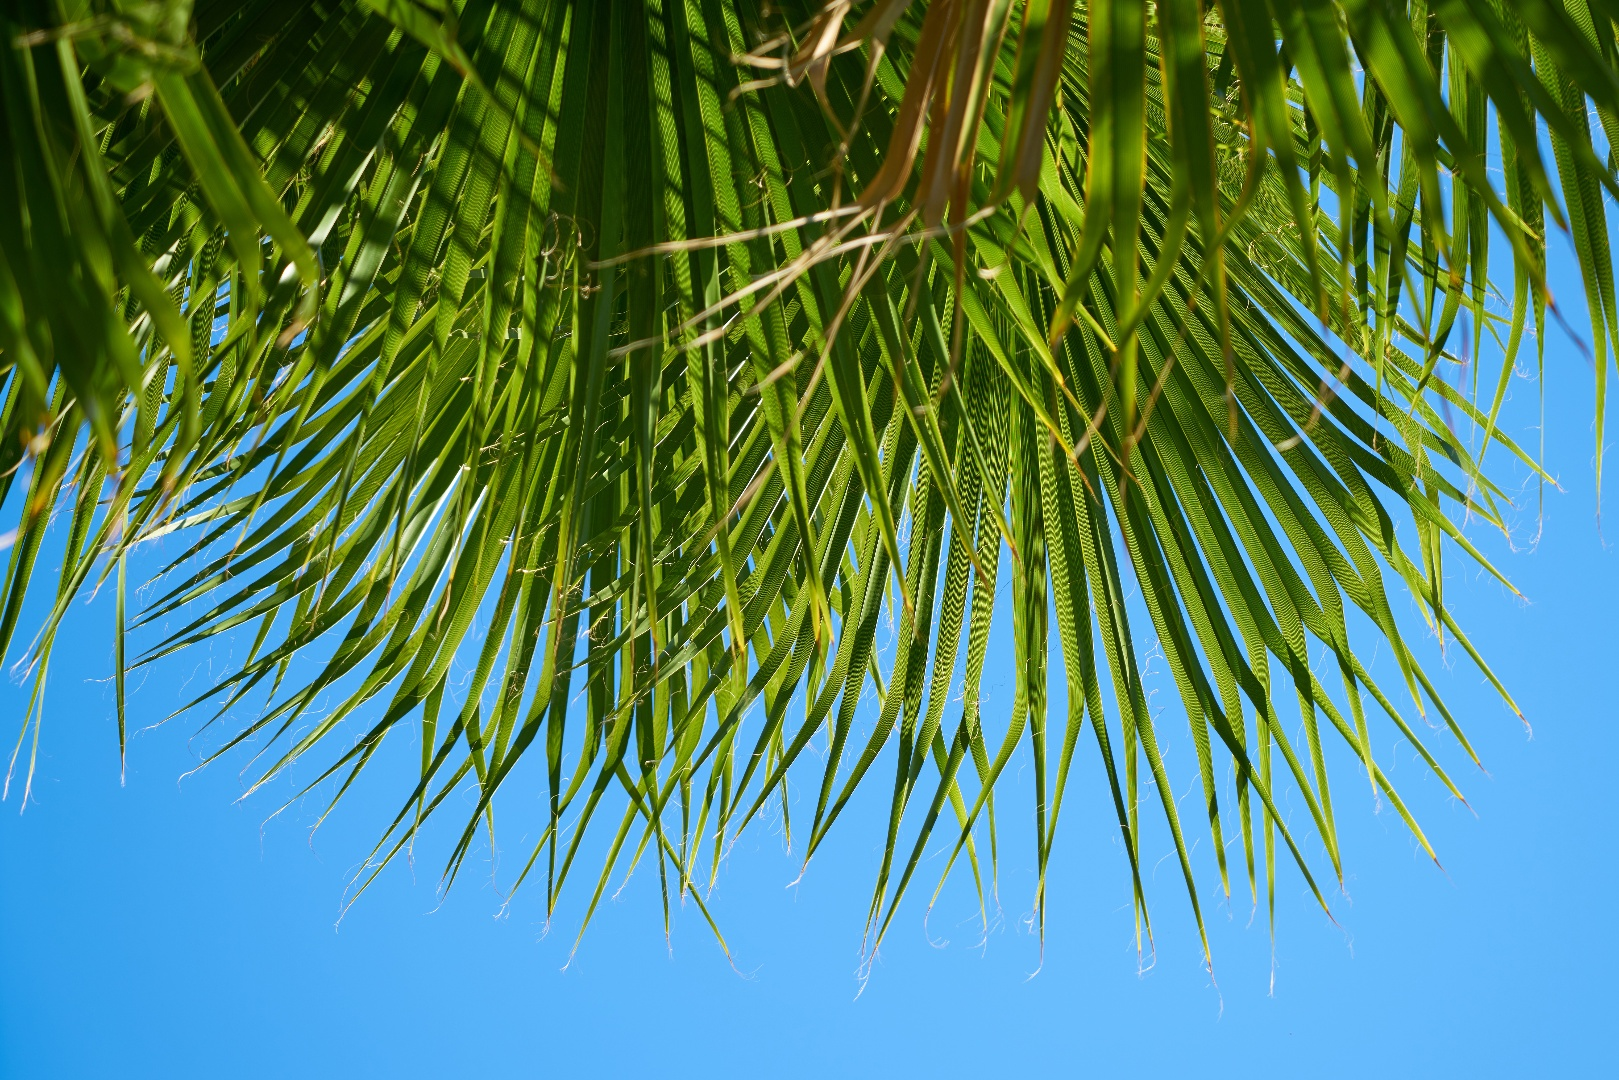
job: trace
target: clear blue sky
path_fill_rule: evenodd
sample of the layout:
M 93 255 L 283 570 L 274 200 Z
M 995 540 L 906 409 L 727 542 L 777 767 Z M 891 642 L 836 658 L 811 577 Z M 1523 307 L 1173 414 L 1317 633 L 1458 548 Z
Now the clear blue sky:
M 1004 798 L 1000 920 L 983 939 L 966 890 L 948 895 L 926 929 L 917 902 L 905 908 L 863 993 L 857 996 L 860 930 L 882 830 L 874 805 L 853 814 L 798 888 L 784 888 L 797 869 L 769 828 L 756 828 L 733 852 L 714 899 L 736 962 L 732 969 L 691 910 L 677 916 L 670 950 L 662 938 L 656 871 L 646 867 L 600 912 L 568 969 L 580 897 L 547 936 L 538 893 L 521 894 L 503 919 L 485 853 L 440 906 L 434 889 L 440 849 L 387 876 L 335 927 L 345 883 L 400 789 L 364 788 L 309 842 L 319 805 L 301 804 L 269 822 L 275 794 L 235 804 L 244 757 L 176 783 L 197 759 L 189 719 L 131 738 L 127 785 L 120 788 L 110 683 L 112 609 L 106 596 L 74 612 L 52 668 L 34 798 L 22 815 L 16 790 L 0 808 L 0 1077 L 411 1076 L 646 1070 L 649 1075 L 1007 1075 L 1024 1068 L 1107 1075 L 1121 1068 L 1220 1075 L 1564 1075 L 1611 1067 L 1618 934 L 1612 915 L 1617 875 L 1610 803 L 1619 743 L 1611 685 L 1619 651 L 1619 551 L 1605 546 L 1594 511 L 1590 364 L 1555 330 L 1548 345 L 1547 456 L 1566 493 L 1549 492 L 1539 547 L 1532 489 L 1516 521 L 1517 551 L 1478 528 L 1472 532 L 1530 599 L 1524 604 L 1453 555 L 1448 596 L 1533 723 L 1531 739 L 1460 653 L 1432 668 L 1490 772 L 1479 774 L 1439 732 L 1430 737 L 1477 813 L 1452 802 L 1386 728 L 1377 747 L 1445 862 L 1435 869 L 1386 805 L 1379 814 L 1351 760 L 1340 755 L 1334 790 L 1348 877 L 1328 921 L 1284 866 L 1274 962 L 1265 922 L 1242 893 L 1221 904 L 1201 850 L 1216 970 L 1205 972 L 1173 858 L 1150 870 L 1157 962 L 1143 974 L 1134 948 L 1126 870 L 1089 760 L 1055 855 L 1045 956 L 1027 927 L 1032 862 L 1024 798 Z M 157 721 L 246 643 L 222 640 L 134 683 L 134 727 Z M 1536 386 L 1521 379 L 1513 386 L 1512 431 L 1533 444 Z M 27 695 L 10 679 L 0 689 L 0 727 L 8 754 Z M 1582 326 L 1574 282 L 1561 263 L 1553 272 L 1573 324 Z M 985 686 L 1004 708 L 1008 658 Z M 1185 727 L 1166 687 L 1160 726 Z M 1419 638 L 1416 609 L 1398 600 Z M 510 881 L 516 836 L 501 868 Z

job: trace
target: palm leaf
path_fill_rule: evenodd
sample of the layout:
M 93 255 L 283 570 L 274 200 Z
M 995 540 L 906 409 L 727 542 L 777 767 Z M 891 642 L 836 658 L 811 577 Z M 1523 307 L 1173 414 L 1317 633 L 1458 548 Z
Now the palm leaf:
M 448 882 L 495 818 L 496 795 L 546 773 L 546 820 L 517 880 L 542 875 L 552 911 L 589 835 L 608 841 L 589 911 L 617 871 L 655 861 L 665 901 L 703 897 L 736 833 L 773 804 L 812 857 L 885 754 L 896 766 L 867 939 L 875 950 L 932 843 L 966 854 L 981 896 L 998 857 L 994 792 L 1021 746 L 1033 762 L 1038 912 L 1078 744 L 1094 739 L 1123 840 L 1140 925 L 1150 931 L 1140 867 L 1143 816 L 1164 819 L 1201 927 L 1191 838 L 1208 829 L 1228 895 L 1227 837 L 1235 837 L 1252 897 L 1273 909 L 1277 858 L 1295 864 L 1324 906 L 1323 873 L 1342 878 L 1328 763 L 1336 738 L 1428 846 L 1372 749 L 1385 720 L 1460 794 L 1408 718 L 1433 708 L 1472 755 L 1393 613 L 1390 579 L 1479 662 L 1441 592 L 1445 550 L 1490 569 L 1460 523 L 1503 528 L 1505 498 L 1485 455 L 1544 470 L 1497 422 L 1522 339 L 1558 315 L 1544 282 L 1545 217 L 1572 236 L 1591 314 L 1600 456 L 1607 357 L 1619 334 L 1603 199 L 1619 182 L 1598 149 L 1619 130 L 1619 54 L 1609 0 L 1308 0 L 1300 4 L 1031 0 L 400 0 L 29 0 L 0 15 L 6 170 L 0 170 L 0 490 L 18 519 L 0 618 L 0 649 L 11 648 L 44 545 L 64 559 L 51 610 L 27 648 L 40 681 L 69 600 L 114 576 L 120 740 L 126 671 L 235 628 L 254 628 L 250 653 L 190 704 L 221 724 L 243 700 L 263 704 L 212 756 L 256 744 L 257 787 L 306 757 L 340 800 L 386 738 L 421 740 L 420 765 L 358 880 L 360 888 L 475 791 L 443 869 Z M 1188 726 L 1203 798 L 1195 815 L 1178 810 L 1140 651 L 1150 635 L 1162 651 Z M 137 544 L 170 533 L 185 540 L 149 606 L 125 616 L 126 565 Z M 1000 584 L 1011 606 L 1017 677 L 1011 703 L 979 700 Z M 1446 377 L 1505 329 L 1499 376 L 1458 389 Z M 1377 683 L 1361 658 L 1372 641 L 1390 647 L 1403 691 Z M 1067 693 L 1060 723 L 1048 704 L 1053 618 Z M 1511 257 L 1511 317 L 1490 311 L 1491 270 Z M 862 740 L 855 713 L 873 684 L 881 706 Z M 1323 686 L 1310 656 L 1324 648 L 1342 685 Z M 1277 809 L 1285 792 L 1309 809 L 1290 826 Z M 877 645 L 885 612 L 899 621 L 892 649 Z M 814 795 L 790 817 L 789 782 Z M 457 657 L 473 676 L 449 692 Z

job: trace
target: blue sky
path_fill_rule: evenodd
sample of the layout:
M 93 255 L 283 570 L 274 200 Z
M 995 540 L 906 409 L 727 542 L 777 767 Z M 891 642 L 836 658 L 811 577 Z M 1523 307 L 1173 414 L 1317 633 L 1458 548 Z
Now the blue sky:
M 1444 861 L 1438 870 L 1342 755 L 1333 779 L 1347 878 L 1324 917 L 1295 872 L 1281 868 L 1276 941 L 1244 892 L 1219 900 L 1209 861 L 1201 864 L 1215 968 L 1206 972 L 1174 860 L 1146 859 L 1157 948 L 1137 957 L 1126 870 L 1093 762 L 1082 762 L 1053 863 L 1045 950 L 1027 925 L 1034 863 L 1016 777 L 1004 802 L 999 904 L 987 935 L 959 879 L 924 926 L 920 890 L 911 896 L 866 983 L 858 978 L 861 924 L 882 839 L 878 806 L 858 806 L 803 880 L 768 821 L 735 847 L 713 895 L 734 968 L 692 910 L 677 912 L 670 942 L 663 939 L 655 869 L 643 868 L 598 914 L 575 954 L 579 896 L 548 931 L 537 893 L 521 893 L 505 911 L 490 872 L 508 882 L 522 844 L 475 859 L 442 904 L 436 890 L 439 849 L 391 870 L 337 925 L 346 883 L 398 798 L 398 785 L 362 786 L 311 840 L 322 805 L 304 802 L 269 820 L 283 787 L 239 803 L 241 757 L 180 781 L 207 742 L 189 718 L 131 736 L 127 783 L 120 787 L 110 682 L 112 610 L 108 596 L 74 610 L 53 661 L 32 801 L 0 803 L 0 1077 L 412 1076 L 648 1069 L 663 1075 L 1003 1075 L 1019 1068 L 1104 1073 L 1124 1067 L 1221 1075 L 1267 1070 L 1323 1076 L 1559 1074 L 1609 1062 L 1619 940 L 1610 914 L 1617 876 L 1607 803 L 1619 750 L 1610 685 L 1619 649 L 1619 553 L 1605 544 L 1595 509 L 1590 364 L 1555 330 L 1547 346 L 1547 457 L 1565 491 L 1548 491 L 1543 523 L 1526 487 L 1510 544 L 1477 528 L 1472 534 L 1527 596 L 1526 603 L 1452 555 L 1448 598 L 1534 725 L 1531 738 L 1459 651 L 1430 668 L 1489 771 L 1480 774 L 1439 731 L 1429 739 L 1472 803 L 1457 805 L 1385 728 L 1377 749 Z M 244 644 L 222 639 L 132 682 L 134 728 L 155 723 Z M 1534 444 L 1536 384 L 1514 381 L 1509 429 Z M 0 728 L 9 751 L 27 691 L 10 679 L 0 689 Z M 991 707 L 1009 704 L 1009 656 L 985 679 Z M 1159 724 L 1184 726 L 1166 688 Z M 1396 604 L 1418 638 L 1418 612 L 1401 594 Z

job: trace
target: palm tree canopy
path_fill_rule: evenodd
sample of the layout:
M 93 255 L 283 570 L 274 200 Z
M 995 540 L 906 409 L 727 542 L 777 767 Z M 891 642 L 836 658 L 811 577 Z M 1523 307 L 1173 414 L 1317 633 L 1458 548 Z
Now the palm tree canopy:
M 1341 869 L 1326 760 L 1342 739 L 1369 785 L 1428 843 L 1372 751 L 1376 731 L 1395 730 L 1460 797 L 1412 720 L 1432 716 L 1472 755 L 1391 606 L 1400 591 L 1489 674 L 1445 604 L 1445 551 L 1494 572 L 1459 523 L 1502 527 L 1506 500 L 1484 461 L 1542 466 L 1496 425 L 1511 374 L 1558 312 L 1543 279 L 1547 229 L 1569 234 L 1587 291 L 1601 454 L 1604 377 L 1619 325 L 1603 200 L 1619 183 L 1607 146 L 1619 131 L 1616 0 L 917 0 L 16 0 L 0 12 L 0 371 L 0 492 L 17 521 L 0 612 L 0 651 L 26 645 L 38 691 L 66 605 L 103 582 L 116 591 L 115 678 L 121 743 L 127 671 L 229 630 L 253 643 L 192 705 L 232 731 L 213 757 L 253 744 L 258 784 L 312 757 L 316 788 L 340 799 L 386 737 L 420 741 L 421 759 L 357 884 L 362 888 L 432 820 L 458 814 L 446 881 L 487 829 L 501 788 L 544 792 L 539 838 L 520 860 L 553 909 L 588 832 L 608 853 L 589 877 L 586 922 L 614 869 L 653 860 L 670 896 L 702 902 L 729 841 L 769 805 L 808 862 L 858 788 L 894 779 L 868 930 L 879 942 L 931 841 L 982 884 L 993 872 L 993 791 L 1015 754 L 1032 760 L 1040 921 L 1045 870 L 1081 743 L 1095 744 L 1142 918 L 1142 820 L 1166 824 L 1201 928 L 1189 846 L 1207 829 L 1223 888 L 1273 896 L 1278 862 L 1295 866 L 1318 897 Z M 1015 700 L 980 701 L 996 596 L 1011 604 Z M 182 542 L 147 606 L 125 607 L 130 551 L 167 534 Z M 1167 722 L 1188 723 L 1202 798 L 1183 816 L 1159 744 Z M 1152 716 L 1143 679 L 1145 643 L 1155 640 L 1183 708 Z M 44 625 L 18 630 L 45 549 L 63 563 Z M 1386 685 L 1361 660 L 1372 641 L 1394 658 Z M 125 638 L 160 619 L 179 627 L 127 652 Z M 12 769 L 32 777 L 25 719 Z M 1284 792 L 1308 809 L 1290 824 L 1276 809 Z M 854 722 L 875 688 L 876 722 Z

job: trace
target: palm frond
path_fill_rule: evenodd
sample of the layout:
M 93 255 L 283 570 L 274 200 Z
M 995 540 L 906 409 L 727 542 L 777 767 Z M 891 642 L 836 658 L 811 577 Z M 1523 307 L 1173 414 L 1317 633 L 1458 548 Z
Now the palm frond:
M 1487 453 L 1545 472 L 1497 423 L 1522 342 L 1558 315 L 1544 279 L 1546 217 L 1574 241 L 1591 314 L 1599 462 L 1607 359 L 1619 332 L 1603 194 L 1619 192 L 1607 146 L 1619 122 L 1619 58 L 1611 0 L 1307 0 L 1294 4 L 1040 0 L 202 0 L 28 0 L 0 14 L 5 170 L 0 170 L 0 491 L 19 515 L 0 617 L 0 651 L 12 647 L 43 545 L 60 545 L 64 569 L 30 654 L 41 679 L 67 603 L 107 578 L 116 590 L 119 739 L 126 671 L 226 631 L 254 634 L 250 653 L 190 704 L 218 721 L 264 703 L 212 756 L 258 746 L 257 786 L 312 755 L 322 764 L 305 791 L 349 789 L 387 737 L 421 740 L 421 761 L 359 880 L 362 889 L 437 818 L 465 813 L 443 871 L 449 882 L 494 818 L 495 794 L 545 773 L 546 819 L 517 879 L 541 878 L 552 911 L 588 835 L 607 838 L 585 921 L 616 870 L 650 856 L 671 899 L 702 901 L 731 840 L 794 780 L 815 795 L 792 819 L 806 865 L 883 760 L 895 771 L 867 942 L 875 950 L 933 843 L 966 857 L 981 893 L 997 783 L 1022 746 L 1033 764 L 1040 926 L 1047 866 L 1081 740 L 1097 745 L 1143 927 L 1142 816 L 1162 816 L 1202 928 L 1190 838 L 1208 830 L 1226 895 L 1233 872 L 1273 909 L 1278 860 L 1294 864 L 1319 899 L 1342 871 L 1327 763 L 1337 739 L 1428 848 L 1372 747 L 1387 722 L 1461 795 L 1408 718 L 1433 710 L 1472 755 L 1393 610 L 1402 589 L 1486 671 L 1441 591 L 1446 548 L 1495 574 L 1461 523 L 1506 528 Z M 1202 795 L 1195 822 L 1178 810 L 1140 650 L 1159 647 L 1188 723 Z M 126 563 L 134 546 L 165 534 L 185 538 L 153 602 L 125 621 Z M 1017 669 L 1012 702 L 980 700 L 998 586 L 1009 594 Z M 1361 658 L 1373 640 L 1390 649 L 1400 687 L 1379 685 Z M 162 619 L 181 623 L 135 656 L 124 639 Z M 1061 664 L 1067 707 L 1051 716 L 1050 664 Z M 1490 293 L 1510 257 L 1510 317 Z M 854 722 L 872 684 L 880 706 L 869 732 Z M 1277 807 L 1285 792 L 1309 811 L 1291 827 Z M 474 665 L 469 686 L 448 690 L 455 659 Z M 1323 649 L 1339 675 L 1325 686 L 1310 658 Z

